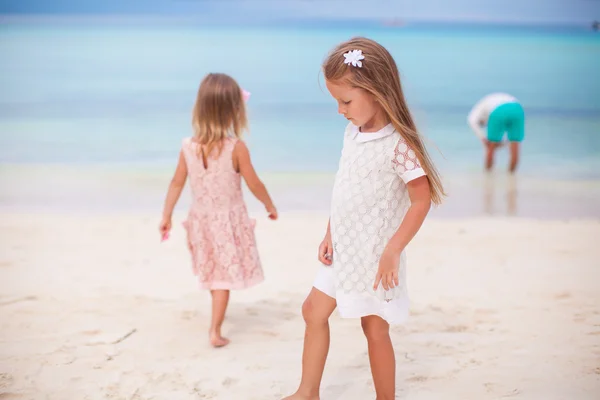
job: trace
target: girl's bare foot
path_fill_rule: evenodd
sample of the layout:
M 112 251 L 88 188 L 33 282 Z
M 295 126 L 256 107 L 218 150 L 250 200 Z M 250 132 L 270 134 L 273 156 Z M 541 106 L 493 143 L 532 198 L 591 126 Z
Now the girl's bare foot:
M 216 348 L 223 347 L 230 343 L 230 340 L 226 338 L 221 336 L 220 333 L 215 332 L 211 332 L 210 334 L 210 338 L 209 339 L 212 346 Z

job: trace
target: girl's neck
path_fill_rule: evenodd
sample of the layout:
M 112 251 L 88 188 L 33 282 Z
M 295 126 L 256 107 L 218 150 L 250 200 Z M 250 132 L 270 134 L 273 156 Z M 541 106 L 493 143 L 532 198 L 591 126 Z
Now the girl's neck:
M 360 132 L 365 133 L 371 133 L 378 132 L 390 123 L 390 121 L 387 117 L 384 112 L 378 112 L 366 123 L 359 127 Z

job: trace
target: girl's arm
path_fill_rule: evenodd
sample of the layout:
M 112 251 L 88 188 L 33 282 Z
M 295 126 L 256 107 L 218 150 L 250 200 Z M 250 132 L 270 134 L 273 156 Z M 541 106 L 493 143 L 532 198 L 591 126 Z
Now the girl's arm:
M 408 190 L 411 204 L 399 228 L 389 241 L 379 261 L 379 267 L 374 284 L 375 291 L 380 283 L 386 291 L 394 287 L 399 284 L 398 273 L 398 265 L 400 258 L 402 252 L 419 230 L 429 211 L 431 206 L 431 196 L 429 182 L 426 176 L 422 176 L 407 183 Z
M 163 210 L 163 221 L 171 219 L 174 208 L 178 200 L 185 185 L 188 173 L 183 151 L 180 151 L 178 163 L 173 177 L 170 183 Z
M 401 253 L 419 230 L 429 211 L 431 206 L 431 198 L 429 182 L 426 176 L 422 176 L 407 183 L 407 186 L 411 204 L 400 226 L 388 243 L 386 247 L 395 252 Z
M 277 211 L 267 190 L 255 171 L 251 161 L 249 151 L 244 142 L 240 140 L 237 143 L 234 150 L 234 156 L 237 161 L 237 166 L 249 189 L 252 193 L 265 207 L 271 219 L 277 219 Z

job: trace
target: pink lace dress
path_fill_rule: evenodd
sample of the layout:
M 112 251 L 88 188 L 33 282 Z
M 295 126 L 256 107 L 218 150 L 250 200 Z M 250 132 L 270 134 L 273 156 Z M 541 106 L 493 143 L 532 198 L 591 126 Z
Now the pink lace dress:
M 187 219 L 184 223 L 191 253 L 194 273 L 198 278 L 201 289 L 241 289 L 250 287 L 259 283 L 264 279 L 256 244 L 254 232 L 254 221 L 250 219 L 243 199 L 240 174 L 234 170 L 232 159 L 232 155 L 237 139 L 226 139 L 220 154 L 215 159 L 216 149 L 212 156 L 207 156 L 207 169 L 198 151 L 200 146 L 189 138 L 183 139 L 182 150 L 186 162 L 193 200 Z

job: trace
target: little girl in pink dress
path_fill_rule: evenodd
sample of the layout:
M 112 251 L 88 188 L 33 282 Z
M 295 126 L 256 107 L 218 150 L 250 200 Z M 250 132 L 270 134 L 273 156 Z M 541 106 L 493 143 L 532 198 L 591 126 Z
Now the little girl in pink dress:
M 245 101 L 249 94 L 241 89 L 234 79 L 224 74 L 208 74 L 201 83 L 193 113 L 194 136 L 183 140 L 177 168 L 168 190 L 160 228 L 161 235 L 166 238 L 171 228 L 172 213 L 187 179 L 189 178 L 193 200 L 187 219 L 184 223 L 187 233 L 188 246 L 191 253 L 194 273 L 198 278 L 200 287 L 212 291 L 212 316 L 209 338 L 212 346 L 221 347 L 230 342 L 220 334 L 231 289 L 244 289 L 259 283 L 264 279 L 255 240 L 253 221 L 249 217 L 242 195 L 241 180 L 242 176 L 250 190 L 264 205 L 271 220 L 277 219 L 277 211 L 264 185 L 258 177 L 252 165 L 247 147 L 239 138 L 247 124 L 245 108 Z

